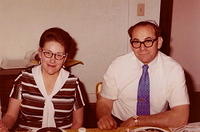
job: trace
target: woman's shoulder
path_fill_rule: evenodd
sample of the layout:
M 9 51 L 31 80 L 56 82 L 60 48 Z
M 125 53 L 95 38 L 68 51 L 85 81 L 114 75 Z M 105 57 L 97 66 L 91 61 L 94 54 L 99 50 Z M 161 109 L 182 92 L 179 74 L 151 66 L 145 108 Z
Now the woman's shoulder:
M 28 67 L 21 71 L 24 72 L 32 73 L 32 68 L 35 66 L 32 66 Z
M 26 76 L 32 77 L 32 68 L 34 67 L 28 67 L 23 69 L 22 69 L 17 76 L 17 79 L 16 77 L 15 81 L 20 80 L 24 77 L 28 77 Z
M 79 81 L 79 78 L 73 74 L 70 73 L 66 82 L 70 82 L 75 81 L 73 82 Z

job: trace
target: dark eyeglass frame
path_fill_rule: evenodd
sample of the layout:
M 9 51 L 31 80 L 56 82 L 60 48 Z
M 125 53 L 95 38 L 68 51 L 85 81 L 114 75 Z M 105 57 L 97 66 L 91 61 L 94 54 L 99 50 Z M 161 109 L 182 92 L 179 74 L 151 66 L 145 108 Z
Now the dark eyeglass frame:
M 52 51 L 47 51 L 43 49 L 41 49 L 41 51 L 46 58 L 52 58 L 53 55 L 56 60 L 60 60 L 64 59 L 67 55 L 68 54 L 63 54 L 63 55 L 56 53 L 50 52 Z
M 137 48 L 136 49 L 141 47 L 141 46 L 143 43 L 145 47 L 148 48 L 153 46 L 154 42 L 158 40 L 158 37 L 154 39 L 150 39 L 142 41 L 134 40 L 132 42 L 132 39 L 130 39 L 130 42 L 133 48 Z M 135 44 L 134 45 L 134 43 L 135 43 Z

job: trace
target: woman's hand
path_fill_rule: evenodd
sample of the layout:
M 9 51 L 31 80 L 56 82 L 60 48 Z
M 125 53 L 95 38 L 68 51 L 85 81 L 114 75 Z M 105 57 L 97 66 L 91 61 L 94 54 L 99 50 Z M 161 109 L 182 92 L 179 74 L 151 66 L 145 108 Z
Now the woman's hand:
M 9 132 L 7 127 L 3 124 L 2 120 L 0 120 L 0 132 Z

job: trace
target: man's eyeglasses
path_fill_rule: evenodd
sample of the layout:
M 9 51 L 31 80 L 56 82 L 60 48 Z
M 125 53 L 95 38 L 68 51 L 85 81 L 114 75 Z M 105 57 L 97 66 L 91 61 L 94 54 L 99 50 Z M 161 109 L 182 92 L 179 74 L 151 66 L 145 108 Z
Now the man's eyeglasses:
M 142 43 L 143 45 L 144 43 L 144 46 L 148 48 L 153 46 L 153 43 L 159 39 L 157 38 L 153 39 L 147 40 L 140 42 L 142 41 L 134 40 L 130 39 L 130 42 L 133 48 L 140 48 Z
M 62 53 L 57 52 L 59 53 L 53 53 L 50 51 L 46 51 L 42 49 L 42 52 L 46 58 L 52 58 L 53 55 L 56 60 L 61 60 L 66 57 L 66 55 Z

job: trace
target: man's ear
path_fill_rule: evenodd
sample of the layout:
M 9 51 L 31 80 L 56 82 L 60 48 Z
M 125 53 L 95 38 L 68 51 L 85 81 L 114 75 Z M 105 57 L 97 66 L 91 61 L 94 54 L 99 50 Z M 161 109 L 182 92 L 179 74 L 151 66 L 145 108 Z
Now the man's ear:
M 163 42 L 163 38 L 162 37 L 158 37 L 158 48 L 159 50 L 162 46 Z

